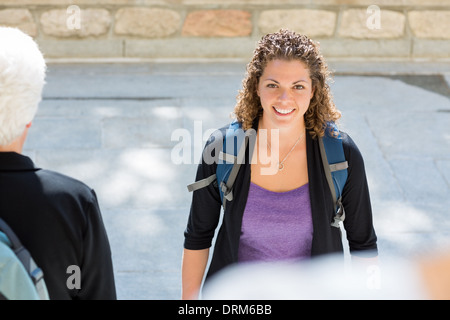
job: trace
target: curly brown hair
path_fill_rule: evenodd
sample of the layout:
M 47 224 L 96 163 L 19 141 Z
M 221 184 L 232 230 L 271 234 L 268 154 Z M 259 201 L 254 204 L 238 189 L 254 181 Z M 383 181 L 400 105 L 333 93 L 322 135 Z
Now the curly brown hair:
M 310 132 L 313 138 L 319 137 L 323 136 L 327 122 L 335 122 L 340 118 L 341 114 L 337 109 L 332 99 L 332 95 L 327 81 L 331 80 L 331 74 L 325 61 L 319 50 L 319 45 L 314 42 L 305 35 L 301 35 L 291 31 L 282 29 L 278 32 L 263 36 L 255 49 L 253 58 L 247 66 L 247 73 L 242 83 L 243 88 L 239 92 L 237 99 L 237 103 L 234 109 L 234 114 L 238 120 L 242 123 L 244 131 L 251 128 L 255 119 L 260 117 L 263 111 L 257 91 L 259 80 L 268 62 L 276 59 L 289 60 L 298 60 L 304 63 L 309 70 L 314 93 L 307 111 L 304 116 L 306 128 L 311 130 Z

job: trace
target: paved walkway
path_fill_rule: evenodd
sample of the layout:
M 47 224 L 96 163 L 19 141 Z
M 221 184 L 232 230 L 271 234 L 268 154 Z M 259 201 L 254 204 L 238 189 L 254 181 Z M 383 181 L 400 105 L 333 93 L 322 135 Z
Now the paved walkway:
M 185 186 L 193 181 L 202 144 L 202 135 L 209 130 L 227 124 L 245 71 L 245 63 L 236 62 L 158 63 L 149 62 L 141 64 L 75 64 L 50 64 L 43 100 L 26 144 L 25 151 L 39 166 L 61 172 L 82 180 L 96 190 L 112 247 L 119 299 L 178 299 L 180 295 L 180 272 L 183 236 L 189 209 L 191 195 Z M 408 257 L 450 244 L 450 90 L 450 63 L 377 63 L 348 61 L 329 63 L 337 72 L 332 88 L 337 106 L 342 112 L 342 129 L 348 132 L 359 146 L 365 160 L 381 257 L 398 256 Z M 179 134 L 184 134 L 184 141 L 191 140 L 197 146 L 187 158 L 191 164 L 176 164 L 179 158 L 172 148 L 180 146 Z

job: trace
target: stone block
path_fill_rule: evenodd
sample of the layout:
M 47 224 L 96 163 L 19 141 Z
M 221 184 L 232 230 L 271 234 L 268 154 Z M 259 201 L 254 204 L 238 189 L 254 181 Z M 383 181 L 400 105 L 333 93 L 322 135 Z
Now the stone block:
M 316 5 L 339 6 L 347 5 L 348 6 L 366 6 L 374 5 L 374 4 L 381 7 L 381 6 L 385 7 L 386 6 L 401 6 L 405 4 L 405 0 L 376 0 L 378 1 L 370 0 L 313 0 L 314 4 Z M 441 1 L 439 0 L 433 0 L 436 1 Z M 420 1 L 422 0 L 417 0 Z
M 114 57 L 122 57 L 123 45 L 122 40 L 118 39 L 106 40 L 108 39 L 87 39 L 83 40 L 75 39 L 37 39 L 40 48 L 46 58 L 69 58 Z
M 409 57 L 411 49 L 411 43 L 409 40 L 401 39 L 359 39 L 361 40 L 353 39 L 324 39 L 320 41 L 320 48 L 325 57 L 344 57 L 348 58 L 369 57 L 392 58 L 405 57 Z
M 246 11 L 238 10 L 202 10 L 200 11 L 195 11 L 188 14 L 184 23 L 182 31 L 182 36 L 214 37 L 238 37 L 251 35 L 252 30 L 251 13 Z
M 40 20 L 42 31 L 47 35 L 64 38 L 69 37 L 78 37 L 83 38 L 92 36 L 95 37 L 106 34 L 109 30 L 112 20 L 109 11 L 104 9 L 76 9 L 76 6 L 74 10 L 62 9 L 55 9 L 44 12 L 41 16 Z
M 301 10 L 266 10 L 261 13 L 258 20 L 258 27 L 261 33 L 265 34 L 269 33 L 276 32 L 283 28 L 292 30 L 306 35 L 310 37 L 329 37 L 333 35 L 335 29 L 337 14 L 331 11 L 321 10 L 299 9 Z
M 274 0 L 244 0 L 246 1 L 240 0 L 227 0 L 226 3 L 236 5 L 242 5 L 243 2 L 248 5 L 274 5 Z M 188 5 L 223 5 L 225 1 L 221 0 L 181 0 L 182 3 Z M 310 0 L 277 0 L 276 3 L 277 5 L 294 4 L 298 5 L 301 4 L 310 4 Z
M 142 7 L 140 8 L 122 8 L 118 10 L 115 16 L 116 21 L 114 30 L 116 34 L 120 35 L 135 36 L 150 38 L 162 38 L 172 35 L 177 32 L 181 23 L 181 17 L 179 13 L 173 10 L 154 8 L 146 8 Z
M 13 27 L 17 28 L 21 30 L 32 37 L 37 36 L 37 26 L 32 16 L 31 12 L 27 9 L 5 9 L 0 11 L 0 25 L 3 26 Z
M 339 28 L 338 35 L 345 38 L 364 39 L 389 39 L 402 37 L 404 35 L 405 27 L 405 16 L 403 13 L 389 10 L 381 10 L 378 12 L 368 11 L 365 9 L 349 9 L 344 11 L 343 11 Z
M 198 38 L 184 37 L 186 38 L 154 39 L 150 40 L 136 39 L 129 39 L 125 40 L 125 51 L 126 57 L 139 57 L 162 58 L 243 58 L 250 59 L 257 41 L 242 37 L 232 38 Z
M 413 47 L 412 53 L 413 57 L 422 58 L 448 58 L 450 50 L 450 40 L 426 39 L 414 39 L 412 49 Z
M 408 13 L 409 24 L 412 31 L 415 36 L 419 38 L 438 39 L 450 39 L 450 10 L 426 10 L 422 11 L 412 11 Z
M 36 6 L 40 5 L 45 6 L 69 6 L 74 4 L 79 6 L 84 5 L 91 5 L 94 1 L 90 0 L 33 0 L 2 0 L 1 3 L 3 5 L 10 5 L 14 6 L 25 5 Z M 141 5 L 163 5 L 172 4 L 173 2 L 177 3 L 181 0 L 138 0 L 140 1 L 132 0 L 95 0 L 95 6 L 96 5 L 134 5 L 137 1 Z
M 449 6 L 449 2 L 444 0 L 445 1 L 439 0 L 406 0 L 408 1 L 403 0 L 404 3 L 405 1 L 407 5 L 412 6 Z M 385 0 L 387 1 L 389 0 Z M 396 0 L 398 1 L 400 0 Z

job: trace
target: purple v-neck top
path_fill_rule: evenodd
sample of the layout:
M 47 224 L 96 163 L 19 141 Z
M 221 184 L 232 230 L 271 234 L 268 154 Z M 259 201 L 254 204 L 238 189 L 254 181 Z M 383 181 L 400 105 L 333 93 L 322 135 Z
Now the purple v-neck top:
M 309 185 L 307 184 L 295 189 L 285 192 L 276 192 L 270 191 L 255 184 L 251 183 L 242 222 L 241 235 L 239 245 L 238 262 L 263 261 L 274 261 L 297 260 L 306 258 L 311 256 L 311 250 L 313 230 L 309 190 Z

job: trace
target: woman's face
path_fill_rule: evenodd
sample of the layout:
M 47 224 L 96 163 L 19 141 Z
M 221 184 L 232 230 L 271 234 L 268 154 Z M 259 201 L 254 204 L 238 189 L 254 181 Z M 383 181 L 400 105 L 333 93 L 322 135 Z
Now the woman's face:
M 276 59 L 268 62 L 259 80 L 257 92 L 260 98 L 263 111 L 263 120 L 265 124 L 275 128 L 280 128 L 295 125 L 300 125 L 304 126 L 304 115 L 308 108 L 314 92 L 308 68 L 304 63 L 298 60 L 286 60 Z

